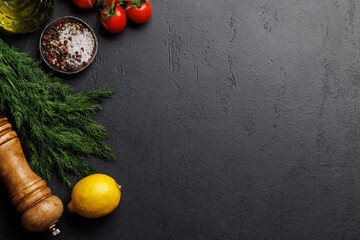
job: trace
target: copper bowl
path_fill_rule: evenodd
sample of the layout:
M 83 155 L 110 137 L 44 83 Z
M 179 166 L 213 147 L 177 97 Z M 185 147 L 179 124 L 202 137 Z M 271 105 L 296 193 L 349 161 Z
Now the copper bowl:
M 44 29 L 41 34 L 39 44 L 39 48 L 41 56 L 43 60 L 52 70 L 65 74 L 73 74 L 78 73 L 82 71 L 90 65 L 93 61 L 97 53 L 98 49 L 98 42 L 95 34 L 93 30 L 87 23 L 80 19 L 76 17 L 72 16 L 65 16 L 60 18 L 59 18 L 49 23 Z M 49 28 L 58 26 L 61 23 L 80 23 L 87 28 L 88 28 L 93 37 L 94 41 L 94 49 L 91 55 L 91 57 L 88 61 L 86 65 L 81 68 L 73 70 L 62 70 L 56 67 L 55 67 L 48 62 L 45 56 L 45 52 L 41 43 L 44 36 L 44 34 Z

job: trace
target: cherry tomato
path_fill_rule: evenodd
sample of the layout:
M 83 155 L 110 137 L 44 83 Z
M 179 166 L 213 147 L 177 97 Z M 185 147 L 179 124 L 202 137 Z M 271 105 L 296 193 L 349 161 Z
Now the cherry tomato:
M 129 18 L 131 20 L 136 23 L 142 24 L 148 21 L 150 18 L 152 14 L 152 7 L 150 2 L 145 2 L 147 3 L 143 3 L 141 7 L 132 7 L 126 10 L 127 15 Z M 131 1 L 126 4 L 126 8 L 132 5 Z
M 117 6 L 115 10 L 115 16 L 111 17 L 108 19 L 104 19 L 102 16 L 106 17 L 106 15 L 104 12 L 104 11 L 108 11 L 108 7 L 105 8 L 101 14 L 100 18 L 102 26 L 106 29 L 105 30 L 111 33 L 118 33 L 122 31 L 125 28 L 127 20 L 126 14 L 124 10 L 121 6 Z
M 84 9 L 86 9 L 90 8 L 95 5 L 96 1 L 97 0 L 90 0 L 90 1 L 89 3 L 89 0 L 73 0 L 73 1 L 77 7 Z M 91 2 L 91 5 L 90 3 Z

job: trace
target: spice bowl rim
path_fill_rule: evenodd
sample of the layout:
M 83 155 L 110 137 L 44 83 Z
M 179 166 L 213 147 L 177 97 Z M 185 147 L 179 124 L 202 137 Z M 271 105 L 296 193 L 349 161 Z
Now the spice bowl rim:
M 44 27 L 44 28 L 40 36 L 39 45 L 39 49 L 42 59 L 46 64 L 48 66 L 53 70 L 64 74 L 75 74 L 80 72 L 87 68 L 92 63 L 96 56 L 98 51 L 98 41 L 96 36 L 92 28 L 83 20 L 77 17 L 73 16 L 63 16 L 52 21 Z M 95 48 L 91 57 L 87 64 L 83 67 L 75 71 L 65 71 L 54 67 L 45 59 L 44 52 L 42 46 L 42 41 L 45 31 L 49 29 L 52 25 L 60 20 L 65 20 L 68 19 L 72 19 L 78 21 L 88 28 L 94 38 Z

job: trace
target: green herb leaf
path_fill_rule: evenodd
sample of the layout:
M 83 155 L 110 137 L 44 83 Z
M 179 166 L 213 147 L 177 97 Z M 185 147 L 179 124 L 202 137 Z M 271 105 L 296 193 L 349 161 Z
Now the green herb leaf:
M 45 73 L 37 63 L 26 55 L 7 45 L 0 38 L 0 114 L 7 117 L 17 132 L 28 161 L 32 169 L 45 180 L 49 180 L 52 172 L 56 172 L 60 180 L 69 187 L 72 186 L 69 174 L 73 174 L 79 178 L 95 173 L 96 169 L 84 162 L 83 157 L 92 155 L 107 160 L 114 160 L 115 156 L 112 149 L 103 142 L 108 136 L 100 125 L 93 120 L 92 116 L 101 108 L 100 104 L 110 97 L 115 91 L 105 88 L 92 89 L 75 94 L 74 89 L 63 83 L 60 79 L 52 77 Z

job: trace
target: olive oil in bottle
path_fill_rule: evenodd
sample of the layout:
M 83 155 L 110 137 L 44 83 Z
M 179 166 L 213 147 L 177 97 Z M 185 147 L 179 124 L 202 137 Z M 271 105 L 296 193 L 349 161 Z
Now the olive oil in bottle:
M 25 33 L 32 32 L 39 29 L 47 20 L 51 15 L 53 11 L 54 7 L 54 0 L 0 0 L 0 27 L 6 31 L 12 33 Z

